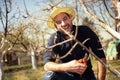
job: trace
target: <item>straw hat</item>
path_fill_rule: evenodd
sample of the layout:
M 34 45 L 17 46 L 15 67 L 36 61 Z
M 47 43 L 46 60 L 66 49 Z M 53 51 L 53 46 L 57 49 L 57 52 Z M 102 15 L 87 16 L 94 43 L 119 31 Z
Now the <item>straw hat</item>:
M 74 20 L 75 15 L 75 11 L 71 8 L 67 7 L 56 7 L 58 8 L 55 7 L 51 13 L 49 18 L 48 19 L 47 24 L 50 28 L 54 28 L 55 27 L 53 19 L 54 19 L 54 17 L 60 13 L 64 12 L 68 13 Z

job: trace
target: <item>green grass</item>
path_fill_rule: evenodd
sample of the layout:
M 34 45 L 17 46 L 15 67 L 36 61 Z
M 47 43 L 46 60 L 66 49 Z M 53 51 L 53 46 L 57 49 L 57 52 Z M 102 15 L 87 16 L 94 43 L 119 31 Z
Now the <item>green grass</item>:
M 42 68 L 38 68 L 37 70 L 28 69 L 26 70 L 22 70 L 14 72 L 10 73 L 12 72 L 6 73 L 5 74 L 5 80 L 42 80 L 42 76 L 44 72 Z
M 33 70 L 31 64 L 29 64 L 17 66 L 6 67 L 4 68 L 5 76 L 5 80 L 42 80 L 42 77 L 44 73 L 43 66 L 43 62 L 41 62 L 38 64 L 38 68 L 35 70 Z
M 42 80 L 42 77 L 44 73 L 43 66 L 44 65 L 39 65 L 38 69 L 37 70 L 33 70 L 28 64 L 27 68 L 24 68 L 23 65 L 20 69 L 20 66 L 18 69 L 18 65 L 15 69 L 15 72 L 12 67 L 12 71 L 10 70 L 11 71 L 7 70 L 5 73 L 5 80 Z M 113 67 L 114 69 L 118 69 L 116 70 L 120 71 L 120 60 L 116 61 L 116 60 L 112 61 L 108 61 L 108 62 L 112 68 Z M 109 71 L 107 70 L 106 80 L 120 80 L 120 78 L 119 78 Z M 97 61 L 93 61 L 92 65 L 93 64 L 94 65 L 93 68 L 96 74 L 97 74 L 97 64 L 96 66 Z M 22 68 L 24 69 L 21 69 Z

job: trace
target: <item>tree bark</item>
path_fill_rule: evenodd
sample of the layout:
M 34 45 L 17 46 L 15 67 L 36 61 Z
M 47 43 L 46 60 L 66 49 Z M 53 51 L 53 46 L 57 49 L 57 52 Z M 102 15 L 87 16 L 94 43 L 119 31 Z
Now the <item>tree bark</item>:
M 4 76 L 3 65 L 3 58 L 4 57 L 0 56 L 0 80 L 4 80 Z
M 32 67 L 33 69 L 37 69 L 36 63 L 35 54 L 33 50 L 31 50 L 31 57 Z

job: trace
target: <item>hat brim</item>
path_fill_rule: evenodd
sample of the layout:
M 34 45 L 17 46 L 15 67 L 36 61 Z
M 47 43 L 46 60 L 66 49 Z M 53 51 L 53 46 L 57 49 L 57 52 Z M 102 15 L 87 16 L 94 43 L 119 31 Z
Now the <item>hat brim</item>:
M 70 15 L 70 17 L 74 18 L 75 16 L 75 11 L 71 8 L 65 7 L 67 8 L 59 8 L 54 11 L 50 16 L 48 19 L 47 23 L 48 27 L 53 28 L 55 28 L 54 21 L 53 20 L 55 16 L 63 12 L 64 12 Z

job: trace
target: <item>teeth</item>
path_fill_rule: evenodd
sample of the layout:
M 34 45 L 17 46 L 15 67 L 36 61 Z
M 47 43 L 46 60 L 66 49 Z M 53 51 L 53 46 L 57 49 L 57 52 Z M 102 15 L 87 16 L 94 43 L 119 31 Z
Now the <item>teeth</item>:
M 65 26 L 65 29 L 69 29 L 69 27 L 67 26 Z

